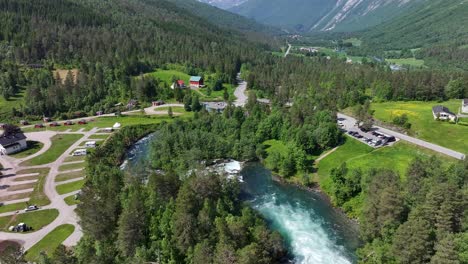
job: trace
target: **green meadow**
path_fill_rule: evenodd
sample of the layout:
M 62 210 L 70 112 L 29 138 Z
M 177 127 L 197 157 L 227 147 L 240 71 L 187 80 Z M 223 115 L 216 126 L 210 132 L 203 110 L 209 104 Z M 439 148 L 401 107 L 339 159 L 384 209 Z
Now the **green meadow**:
M 411 124 L 410 134 L 418 138 L 464 153 L 468 153 L 468 127 L 447 122 L 439 121 L 434 120 L 432 113 L 432 107 L 436 105 L 442 105 L 447 107 L 456 114 L 461 106 L 461 100 L 451 100 L 443 103 L 433 102 L 421 102 L 417 101 L 405 102 L 395 102 L 373 103 L 371 108 L 376 111 L 374 114 L 375 118 L 382 121 L 391 123 L 394 118 L 403 114 L 407 115 Z

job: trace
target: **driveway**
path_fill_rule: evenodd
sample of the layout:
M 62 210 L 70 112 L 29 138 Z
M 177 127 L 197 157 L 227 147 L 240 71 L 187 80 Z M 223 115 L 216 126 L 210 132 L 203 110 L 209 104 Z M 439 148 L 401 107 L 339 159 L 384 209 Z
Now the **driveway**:
M 411 143 L 437 152 L 461 160 L 466 159 L 464 154 L 444 147 L 425 141 L 391 130 L 378 126 L 374 126 L 376 130 L 381 132 Z M 352 117 L 339 113 L 337 115 L 339 119 L 343 122 L 355 124 L 356 123 L 356 119 Z

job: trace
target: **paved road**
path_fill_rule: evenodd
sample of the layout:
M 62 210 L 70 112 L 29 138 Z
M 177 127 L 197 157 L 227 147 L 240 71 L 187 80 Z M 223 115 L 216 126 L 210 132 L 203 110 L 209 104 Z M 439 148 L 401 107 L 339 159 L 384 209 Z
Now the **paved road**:
M 287 57 L 289 54 L 292 47 L 292 45 L 290 44 L 288 44 L 288 48 L 284 56 L 285 57 Z
M 166 104 L 158 106 L 154 106 L 148 107 L 144 109 L 145 113 L 149 115 L 161 115 L 169 113 L 166 111 L 160 111 L 156 110 L 159 108 L 176 107 L 184 107 L 184 105 L 182 104 L 173 103 L 171 104 Z M 136 112 L 140 111 L 141 110 L 136 110 Z M 177 115 L 177 113 L 174 113 L 174 115 Z M 129 113 L 128 111 L 127 113 Z
M 237 77 L 238 84 L 239 84 L 236 88 L 234 92 L 234 97 L 235 95 L 236 99 L 234 102 L 234 105 L 237 106 L 243 107 L 247 103 L 248 97 L 245 92 L 246 92 L 247 86 L 247 82 L 241 79 L 240 76 L 240 72 Z
M 381 133 L 387 134 L 414 144 L 425 148 L 430 149 L 439 153 L 447 155 L 460 160 L 464 160 L 466 156 L 459 152 L 425 141 L 397 132 L 378 126 L 374 126 L 377 130 L 383 132 Z M 339 113 L 338 114 L 338 118 L 348 120 L 349 122 L 356 123 L 356 119 L 352 117 Z

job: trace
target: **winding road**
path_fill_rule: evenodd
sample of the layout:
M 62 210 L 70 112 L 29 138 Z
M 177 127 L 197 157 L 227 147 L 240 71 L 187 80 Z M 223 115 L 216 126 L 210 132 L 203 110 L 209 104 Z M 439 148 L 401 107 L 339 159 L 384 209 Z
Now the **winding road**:
M 288 44 L 288 48 L 284 56 L 285 57 L 287 57 L 289 54 L 292 47 L 292 45 L 290 44 Z

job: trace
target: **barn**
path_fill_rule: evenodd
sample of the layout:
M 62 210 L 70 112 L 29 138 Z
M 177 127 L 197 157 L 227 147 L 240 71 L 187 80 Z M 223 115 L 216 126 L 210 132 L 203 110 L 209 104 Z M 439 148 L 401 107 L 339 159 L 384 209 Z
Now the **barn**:
M 190 81 L 190 87 L 193 88 L 199 88 L 204 86 L 204 82 L 202 77 L 198 76 L 191 76 Z

